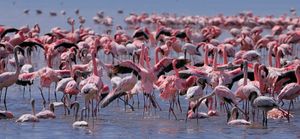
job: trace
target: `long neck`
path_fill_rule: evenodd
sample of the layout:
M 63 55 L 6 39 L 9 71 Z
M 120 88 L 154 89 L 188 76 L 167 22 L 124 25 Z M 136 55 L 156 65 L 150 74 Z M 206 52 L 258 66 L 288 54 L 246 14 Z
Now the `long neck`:
M 243 65 L 245 66 L 244 69 L 244 86 L 247 85 L 248 71 L 248 65 L 247 64 Z
M 173 62 L 172 65 L 175 72 L 175 74 L 178 78 L 179 76 L 179 72 L 177 68 L 176 67 L 176 62 Z
M 144 46 L 142 46 L 141 49 L 140 60 L 139 61 L 141 66 L 144 67 Z
M 281 67 L 280 64 L 280 59 L 282 52 L 282 50 L 278 49 L 276 55 L 276 68 L 280 68 Z
M 85 110 L 86 109 L 82 109 L 81 112 L 80 121 L 83 121 L 83 114 Z
M 151 67 L 150 62 L 149 53 L 148 49 L 145 49 L 145 53 L 146 63 L 149 70 Z
M 268 53 L 268 62 L 270 67 L 272 67 L 272 52 L 273 46 L 270 46 Z
M 70 25 L 72 26 L 72 32 L 73 34 L 75 29 L 74 25 L 75 24 Z
M 16 63 L 17 68 L 16 69 L 16 73 L 15 71 L 16 75 L 17 75 L 21 74 L 20 73 L 21 68 L 19 63 L 18 54 L 17 56 L 17 51 L 16 48 L 14 51 L 14 55 Z
M 203 100 L 204 101 L 206 99 L 207 99 L 213 96 L 214 94 L 215 96 L 215 91 L 211 92 L 213 93 L 208 94 L 205 96 L 202 97 L 202 99 L 201 97 L 199 101 L 196 102 L 198 103 L 196 103 L 194 108 L 193 109 L 195 109 L 199 107 Z M 194 111 L 195 110 L 193 110 L 193 111 Z
M 75 78 L 74 77 L 74 73 L 72 63 L 70 60 L 69 62 L 70 70 L 69 68 L 71 77 Z
M 205 48 L 204 52 L 205 50 L 204 61 L 204 65 L 208 65 L 208 52 L 209 54 L 208 50 L 208 46 L 205 46 L 204 50 Z
M 223 60 L 224 64 L 228 64 L 228 59 L 227 52 L 224 46 L 223 51 Z
M 33 101 L 32 103 L 32 112 L 34 116 L 35 114 L 35 105 Z
M 262 68 L 259 68 L 257 73 L 259 84 L 259 88 L 262 93 L 263 91 L 263 80 L 261 76 Z
M 27 59 L 29 64 L 32 64 L 31 57 L 31 49 L 28 48 L 27 51 Z
M 254 66 L 254 80 L 257 81 L 258 81 L 258 74 L 257 76 L 258 70 L 258 66 L 260 65 L 256 64 Z
M 214 51 L 214 55 L 213 62 L 213 70 L 216 71 L 217 69 L 217 60 L 218 56 L 217 58 L 218 53 L 215 49 Z
M 191 76 L 190 77 L 186 79 L 186 86 L 189 87 L 193 85 L 193 83 L 194 85 L 196 80 L 195 77 Z
M 155 50 L 155 63 L 156 65 L 159 61 L 159 54 L 158 56 L 159 51 L 159 47 L 158 46 Z
M 46 54 L 47 66 L 50 68 L 52 68 L 52 56 L 49 55 L 51 54 Z
M 300 76 L 299 71 L 295 70 L 297 71 L 295 71 L 298 85 L 300 85 Z
M 96 57 L 96 53 L 92 53 L 92 58 L 93 70 L 93 74 L 97 76 L 98 76 L 97 66 Z

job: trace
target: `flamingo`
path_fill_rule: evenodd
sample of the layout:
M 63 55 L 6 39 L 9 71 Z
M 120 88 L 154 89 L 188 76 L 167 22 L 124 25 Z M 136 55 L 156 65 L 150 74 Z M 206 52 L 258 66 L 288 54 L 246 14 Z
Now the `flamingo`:
M 14 116 L 12 112 L 8 111 L 1 111 L 0 109 L 0 119 L 10 119 L 14 118 Z
M 18 79 L 18 77 L 20 73 L 21 67 L 20 69 L 19 61 L 17 55 L 17 51 L 21 49 L 20 47 L 15 47 L 14 50 L 14 55 L 16 62 L 17 68 L 16 66 L 16 71 L 14 72 L 5 72 L 1 74 L 0 75 L 0 89 L 1 91 L 4 87 L 5 88 L 5 92 L 4 99 L 5 108 L 7 111 L 6 102 L 7 88 L 15 83 Z
M 206 85 L 201 85 L 199 86 L 194 86 L 190 87 L 187 91 L 186 98 L 189 102 L 188 110 L 186 116 L 186 121 L 188 117 L 188 119 L 198 119 L 207 118 L 212 115 L 209 113 L 212 113 L 211 106 L 209 111 L 208 113 L 198 112 L 194 112 L 192 108 L 194 107 L 198 99 L 200 99 L 203 95 L 203 90 L 205 86 Z
M 271 109 L 276 108 L 284 113 L 284 114 L 286 118 L 286 112 L 282 109 L 280 108 L 276 102 L 272 97 L 264 96 L 260 96 L 255 92 L 254 92 L 249 95 L 251 96 L 249 96 L 252 108 L 257 109 L 259 109 L 263 111 L 263 126 L 267 127 L 267 115 L 268 111 L 273 110 Z
M 31 61 L 31 53 L 32 49 L 31 47 L 27 47 L 26 49 L 27 55 L 27 61 L 28 63 L 23 65 L 21 68 L 21 69 L 20 73 L 22 74 L 25 73 L 29 73 L 34 72 L 34 68 Z M 21 75 L 20 76 L 19 77 L 16 83 L 17 85 L 21 85 L 24 86 L 23 92 L 23 96 L 24 96 L 25 90 L 25 86 L 29 85 L 29 86 L 30 98 L 31 96 L 31 85 L 33 84 L 33 80 L 22 80 L 22 78 L 21 78 L 20 77 L 21 76 L 22 77 L 23 76 Z
M 290 112 L 291 105 L 293 101 L 293 99 L 297 98 L 300 94 L 300 65 L 296 67 L 295 74 L 297 79 L 297 83 L 291 83 L 286 85 L 281 91 L 277 97 L 277 99 L 280 103 L 282 100 L 282 103 L 284 99 L 289 100 L 290 100 L 290 103 L 288 109 L 288 115 L 291 113 Z M 288 123 L 290 120 L 289 121 L 289 116 L 288 117 Z
M 88 108 L 87 106 L 92 98 L 92 100 L 98 97 L 95 97 L 99 95 L 96 91 L 98 92 L 102 89 L 104 85 L 101 79 L 101 77 L 98 72 L 96 58 L 97 50 L 95 45 L 93 45 L 92 49 L 91 47 L 92 59 L 93 71 L 92 75 L 87 78 L 84 81 L 83 79 L 79 85 L 80 92 L 85 93 L 87 94 L 85 98 L 86 102 L 85 103 L 88 110 L 89 110 L 89 106 Z M 92 115 L 94 116 L 94 111 L 92 111 Z M 86 86 L 85 87 L 85 88 L 82 87 Z M 93 107 L 93 102 L 92 105 Z
M 228 115 L 227 120 L 228 118 L 227 122 L 228 120 L 227 124 L 230 125 L 251 125 L 251 122 L 247 121 L 243 119 L 237 119 L 238 117 L 238 108 L 234 107 L 233 107 L 231 111 L 230 115 Z
M 35 100 L 33 99 L 31 100 L 32 110 L 32 114 L 24 114 L 17 119 L 16 122 L 39 122 L 39 120 L 37 116 L 35 114 Z
M 54 113 L 54 105 L 55 104 L 51 103 L 49 105 L 50 110 L 45 109 L 45 108 L 40 112 L 36 114 L 36 117 L 40 119 L 47 119 L 51 118 L 52 119 L 56 118 L 56 115 Z
M 77 119 L 78 113 L 80 105 L 76 100 L 75 102 L 71 104 L 71 110 L 73 107 L 77 107 L 75 109 L 75 122 L 71 125 L 74 127 L 87 127 L 88 125 L 88 123 L 87 122 L 83 120 L 83 114 L 86 109 L 87 108 L 83 108 L 81 111 L 80 119 L 78 122 Z
M 217 85 L 219 86 L 216 86 L 212 92 L 213 93 L 207 94 L 209 95 L 204 96 L 197 101 L 199 102 L 196 102 L 195 107 L 192 109 L 197 109 L 195 108 L 199 107 L 203 100 L 204 100 L 213 96 L 214 95 L 219 96 L 217 97 L 221 100 L 220 104 L 223 103 L 225 103 L 225 106 L 227 113 L 229 113 L 229 109 L 227 105 L 226 104 L 227 103 L 231 105 L 233 104 L 236 107 L 246 116 L 246 119 L 248 119 L 248 115 L 243 111 L 242 111 L 240 107 L 239 109 L 238 102 L 237 103 L 236 98 L 234 94 L 232 93 L 230 89 L 222 85 Z
M 127 76 L 121 79 L 119 83 L 114 89 L 115 90 L 111 90 L 113 91 L 111 92 L 103 99 L 101 103 L 101 107 L 103 108 L 105 107 L 115 99 L 125 94 L 125 92 L 127 92 L 133 89 L 133 88 L 137 82 L 137 76 L 136 74 L 138 73 L 133 73 L 129 76 Z
M 244 100 L 246 101 L 245 112 L 247 113 L 249 112 L 248 101 L 249 97 L 252 92 L 256 92 L 256 93 L 260 94 L 259 85 L 257 88 L 252 82 L 248 83 L 248 77 L 247 79 L 248 73 L 247 75 L 248 69 L 248 62 L 246 61 L 244 61 L 243 66 L 244 81 L 243 85 L 239 86 L 235 93 L 236 96 L 240 98 L 242 99 L 240 100 Z M 258 66 L 258 64 L 255 64 L 254 68 L 257 68 Z M 253 76 L 257 76 L 256 75 L 257 70 L 254 74 L 256 74 Z

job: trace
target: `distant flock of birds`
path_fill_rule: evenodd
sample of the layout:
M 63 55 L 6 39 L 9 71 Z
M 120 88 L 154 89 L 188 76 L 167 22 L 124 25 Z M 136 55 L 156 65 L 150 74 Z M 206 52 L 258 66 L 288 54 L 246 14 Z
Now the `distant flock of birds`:
M 75 19 L 68 18 L 67 23 L 71 26 L 70 30 L 57 27 L 52 28 L 49 33 L 42 34 L 38 23 L 32 27 L 26 26 L 15 28 L 7 26 L 0 26 L 0 88 L 6 110 L 0 111 L 0 119 L 9 119 L 14 117 L 13 113 L 6 107 L 6 101 L 10 99 L 8 88 L 15 84 L 21 86 L 28 87 L 31 95 L 31 85 L 36 84 L 42 97 L 44 110 L 36 114 L 35 109 L 35 100 L 31 99 L 32 113 L 20 116 L 15 122 L 37 122 L 42 118 L 55 118 L 54 108 L 62 104 L 66 114 L 70 114 L 70 109 L 75 109 L 75 121 L 73 126 L 89 126 L 83 117 L 90 116 L 95 117 L 100 110 L 106 107 L 116 100 L 124 102 L 125 110 L 129 106 L 133 112 L 135 108 L 134 101 L 137 97 L 139 105 L 139 95 L 143 96 L 145 114 L 154 109 L 162 110 L 158 99 L 169 102 L 169 118 L 173 115 L 177 120 L 177 113 L 182 111 L 180 97 L 185 96 L 188 104 L 186 119 L 198 119 L 216 116 L 226 112 L 228 125 L 253 125 L 262 114 L 263 126 L 267 127 L 268 119 L 280 119 L 285 118 L 290 122 L 292 108 L 300 93 L 300 62 L 298 58 L 298 50 L 300 39 L 300 19 L 296 14 L 296 9 L 291 9 L 291 15 L 273 16 L 258 16 L 250 12 L 244 12 L 231 16 L 220 15 L 216 16 L 179 16 L 167 13 L 159 14 L 131 14 L 123 20 L 129 28 L 125 30 L 122 26 L 116 26 L 115 31 L 104 33 L 97 33 L 92 29 L 84 27 L 85 21 L 84 16 L 79 18 L 80 27 L 75 27 Z M 105 23 L 101 20 L 106 18 L 103 12 L 99 12 L 93 19 L 96 23 Z M 197 112 L 201 104 L 205 104 L 209 112 Z M 47 102 L 44 96 L 44 88 L 48 88 L 48 98 L 49 108 L 47 108 Z M 84 107 L 80 108 L 78 97 L 82 97 L 84 101 Z M 59 102 L 57 98 L 56 92 L 62 92 L 63 96 Z M 107 75 L 111 82 L 105 84 L 102 78 Z M 284 101 L 289 101 L 288 110 L 283 109 Z M 37 66 L 32 61 L 33 52 L 37 58 Z M 112 17 L 106 25 L 113 26 Z M 51 84 L 55 84 L 54 91 L 50 91 Z M 55 102 L 50 98 L 51 94 L 55 94 Z M 224 35 L 228 37 L 221 41 L 220 36 Z M 36 10 L 36 14 L 42 14 L 42 10 Z M 243 114 L 242 118 L 238 119 L 239 112 Z M 212 92 L 206 92 L 208 88 L 212 88 Z M 79 120 L 77 112 L 82 112 Z M 39 77 L 39 83 L 33 81 Z M 23 12 L 28 15 L 29 10 Z M 79 9 L 75 12 L 79 16 Z M 49 14 L 55 16 L 54 12 Z M 38 65 L 42 67 L 37 70 Z M 66 14 L 63 10 L 61 14 Z M 121 10 L 117 12 L 122 14 Z

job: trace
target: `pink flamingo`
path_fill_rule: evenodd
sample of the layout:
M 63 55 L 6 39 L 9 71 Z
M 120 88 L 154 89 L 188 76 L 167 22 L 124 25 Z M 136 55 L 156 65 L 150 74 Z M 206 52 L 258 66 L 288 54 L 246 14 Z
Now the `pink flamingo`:
M 39 120 L 35 114 L 35 100 L 33 99 L 31 100 L 32 110 L 32 114 L 24 114 L 17 119 L 16 122 L 39 122 Z
M 21 49 L 20 47 L 15 47 L 14 50 L 14 55 L 16 62 L 17 68 L 16 66 L 16 71 L 14 72 L 5 72 L 1 74 L 0 75 L 0 90 L 2 90 L 2 88 L 5 88 L 4 100 L 5 108 L 7 111 L 6 102 L 7 88 L 15 83 L 18 79 L 18 77 L 20 73 L 21 68 L 19 64 L 19 61 L 17 55 L 17 51 Z
M 290 102 L 288 110 L 288 116 L 290 113 L 290 108 L 293 101 L 293 99 L 297 98 L 300 94 L 300 66 L 297 66 L 295 72 L 296 77 L 297 79 L 297 83 L 291 83 L 286 85 L 281 91 L 277 97 L 277 98 L 279 102 L 285 99 L 288 100 L 290 100 Z M 288 122 L 289 120 L 289 115 L 288 117 Z
M 36 114 L 36 117 L 40 119 L 47 119 L 51 118 L 52 119 L 56 118 L 55 114 L 54 113 L 54 105 L 55 104 L 51 103 L 49 105 L 49 110 L 47 110 L 44 106 L 44 109 L 40 112 Z
M 228 118 L 227 122 L 228 120 L 227 124 L 230 125 L 251 125 L 251 122 L 247 121 L 243 119 L 237 119 L 238 117 L 238 108 L 234 107 L 231 109 L 230 117 L 228 114 L 227 120 Z
M 1 111 L 0 109 L 0 119 L 9 119 L 14 118 L 14 116 L 12 112 L 8 111 Z
M 97 52 L 97 47 L 96 49 L 94 45 L 93 46 L 91 49 L 92 59 L 93 71 L 92 75 L 85 79 L 86 80 L 81 81 L 80 86 L 81 92 L 85 92 L 85 98 L 86 102 L 85 103 L 88 110 L 89 110 L 89 107 L 87 106 L 91 100 L 98 98 L 99 93 L 94 94 L 95 92 L 99 92 L 103 87 L 104 85 L 99 75 L 97 68 L 96 56 Z M 92 110 L 92 116 L 94 116 L 94 110 Z M 93 84 L 94 85 L 89 85 L 89 84 Z M 93 107 L 93 102 L 92 105 Z M 90 93 L 92 94 L 89 94 Z
M 248 115 L 238 107 L 238 101 L 237 103 L 235 95 L 231 92 L 231 90 L 230 89 L 222 85 L 217 85 L 219 86 L 216 86 L 212 92 L 213 93 L 207 94 L 209 95 L 204 96 L 200 99 L 199 100 L 195 105 L 194 109 L 197 109 L 195 108 L 199 107 L 203 100 L 204 100 L 213 96 L 214 95 L 216 95 L 220 100 L 220 105 L 221 103 L 225 104 L 225 107 L 228 114 L 229 112 L 229 106 L 228 108 L 227 104 L 233 105 L 232 104 L 240 110 L 246 117 L 246 119 L 248 119 Z
M 126 94 L 127 92 L 131 91 L 136 84 L 137 82 L 137 75 L 136 75 L 132 73 L 130 76 L 127 76 L 121 79 L 117 86 L 101 101 L 101 106 L 102 108 L 105 107 L 111 102 L 115 99 L 121 96 Z

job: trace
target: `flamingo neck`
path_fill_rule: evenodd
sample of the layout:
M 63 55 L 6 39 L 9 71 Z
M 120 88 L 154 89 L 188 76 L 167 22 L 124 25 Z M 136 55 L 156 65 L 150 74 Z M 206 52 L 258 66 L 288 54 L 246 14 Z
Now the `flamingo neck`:
M 257 74 L 258 70 L 258 64 L 255 64 L 254 69 L 254 80 L 257 81 L 258 81 L 258 77 L 259 78 Z
M 51 59 L 52 55 L 51 57 L 48 53 L 46 56 L 47 60 L 47 66 L 50 68 L 52 68 L 52 57 Z
M 35 105 L 33 101 L 32 103 L 32 112 L 34 116 L 35 114 Z
M 32 51 L 27 49 L 27 57 L 28 63 L 32 65 L 31 56 L 31 52 L 29 51 Z
M 156 65 L 159 61 L 158 51 L 159 53 L 159 47 L 158 46 L 155 50 L 155 63 Z
M 257 74 L 258 78 L 259 86 L 260 91 L 263 92 L 263 80 L 261 76 L 261 70 L 259 67 Z
M 83 121 L 83 116 L 85 109 L 83 109 L 81 110 L 80 121 Z
M 72 62 L 69 61 L 70 71 L 71 78 L 72 76 L 74 79 L 74 74 L 75 76 L 73 69 Z
M 228 64 L 228 60 L 227 51 L 226 52 L 225 48 L 223 48 L 223 62 L 224 64 Z
M 208 52 L 209 54 L 208 50 L 208 46 L 205 46 L 205 50 L 204 61 L 204 65 L 208 65 Z
M 97 68 L 96 55 L 97 54 L 92 53 L 92 58 L 93 70 L 93 74 L 97 76 L 98 76 Z
M 72 33 L 74 33 L 75 28 L 73 23 L 72 25 Z
M 272 45 L 269 49 L 268 54 L 268 62 L 270 67 L 272 67 L 272 51 L 273 47 Z
M 190 76 L 190 77 L 186 79 L 186 87 L 190 87 L 191 86 L 196 82 L 196 78 L 194 76 Z
M 14 55 L 17 68 L 16 66 L 16 73 L 15 71 L 16 75 L 17 75 L 21 74 L 20 73 L 21 68 L 19 62 L 18 55 L 17 54 L 17 50 L 15 47 L 14 51 Z
M 146 51 L 145 50 L 146 63 L 149 70 L 151 68 L 149 55 L 148 50 L 149 49 L 145 49 Z
M 300 75 L 298 71 L 296 70 L 295 72 L 297 80 L 297 84 L 300 85 Z
M 281 68 L 280 62 L 280 58 L 282 55 L 282 51 L 281 50 L 277 50 L 276 57 L 276 68 Z
M 179 76 L 179 72 L 177 68 L 176 67 L 176 62 L 173 62 L 172 65 L 175 72 L 175 74 L 178 78 Z
M 214 50 L 214 54 L 213 63 L 213 70 L 216 71 L 217 69 L 217 57 L 218 59 L 217 55 L 218 57 L 218 52 Z
M 145 50 L 143 45 L 142 44 L 141 49 L 140 60 L 139 61 L 141 66 L 144 67 L 144 56 L 145 58 L 144 54 L 144 50 Z
M 244 69 L 245 67 L 244 72 L 244 83 L 243 83 L 245 87 L 247 84 L 248 72 L 247 74 L 248 70 L 248 65 L 245 65 Z

